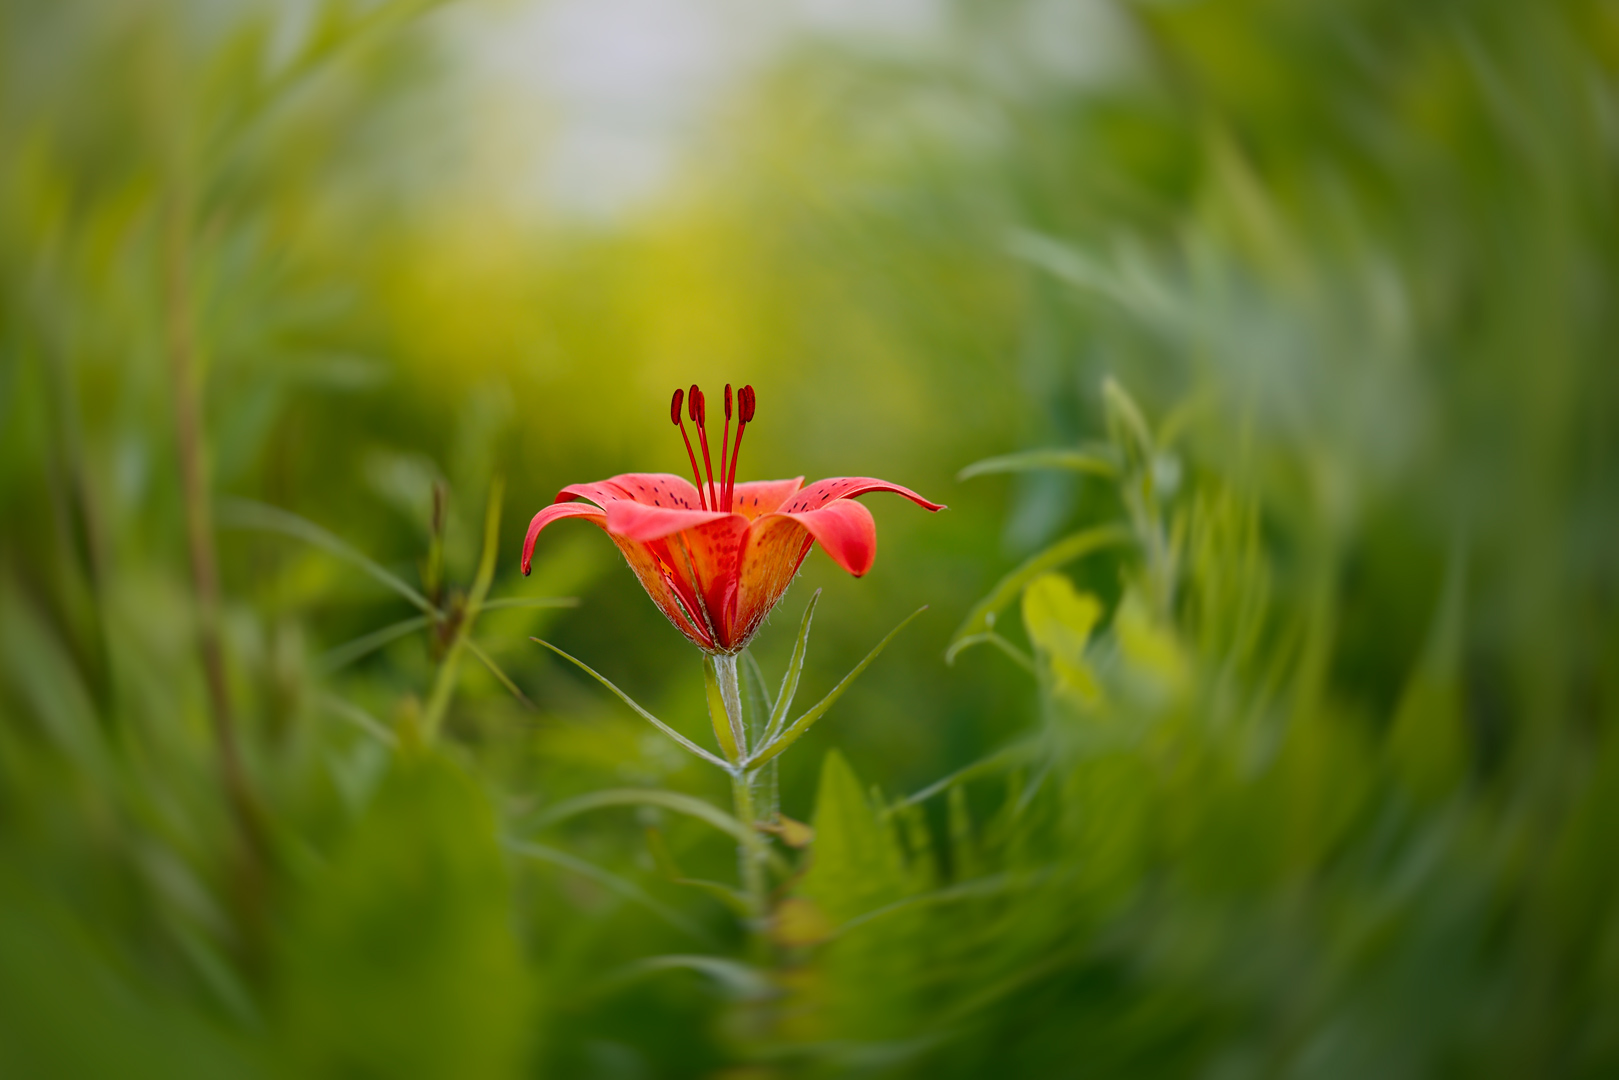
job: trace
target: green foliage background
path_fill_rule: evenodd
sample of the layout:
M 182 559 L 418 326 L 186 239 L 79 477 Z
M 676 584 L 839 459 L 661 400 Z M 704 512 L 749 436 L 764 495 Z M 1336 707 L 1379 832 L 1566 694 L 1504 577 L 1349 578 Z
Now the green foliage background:
M 449 37 L 481 8 L 398 3 L 237 4 L 11 1 L 0 14 L 0 1072 L 12 1076 L 1611 1076 L 1619 1067 L 1619 255 L 1619 17 L 1606 2 L 1214 0 L 1066 5 L 1023 2 L 941 4 L 937 47 L 907 51 L 805 38 L 734 92 L 686 169 L 651 208 L 607 224 L 516 211 L 489 177 L 428 136 L 460 123 Z M 780 811 L 815 828 L 807 849 L 779 844 L 769 932 L 749 937 L 714 882 L 735 882 L 733 840 L 666 791 L 728 807 L 726 786 L 528 636 L 544 634 L 707 746 L 700 664 L 594 529 L 548 530 L 529 579 L 516 572 L 522 524 L 564 483 L 683 464 L 664 412 L 672 385 L 756 385 L 744 476 L 883 475 L 952 506 L 937 517 L 874 495 L 882 545 L 873 574 L 854 582 L 816 553 L 753 651 L 773 684 L 811 591 L 822 588 L 803 694 L 818 699 L 910 610 L 930 605 L 780 764 Z

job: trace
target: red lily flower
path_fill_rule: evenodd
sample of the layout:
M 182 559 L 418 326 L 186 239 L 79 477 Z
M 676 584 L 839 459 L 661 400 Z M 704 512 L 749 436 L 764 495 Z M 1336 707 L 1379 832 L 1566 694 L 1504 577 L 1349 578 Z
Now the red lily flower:
M 681 417 L 682 391 L 676 389 L 671 405 L 671 421 L 681 428 L 697 485 L 669 473 L 634 473 L 562 488 L 554 504 L 536 514 L 529 525 L 522 555 L 522 573 L 529 574 L 536 537 L 548 524 L 566 517 L 586 517 L 609 534 L 654 602 L 676 628 L 706 653 L 733 654 L 743 649 L 786 590 L 814 543 L 819 542 L 834 562 L 858 578 L 873 565 L 876 547 L 875 523 L 869 511 L 853 498 L 874 491 L 895 492 L 933 512 L 945 508 L 902 486 L 867 477 L 829 478 L 804 487 L 803 478 L 735 483 L 736 452 L 754 412 L 754 389 L 745 386 L 738 396 L 741 408 L 734 446 L 728 446 L 732 410 L 731 386 L 725 386 L 725 435 L 722 441 L 720 479 L 714 480 L 705 427 L 705 399 L 695 384 L 689 395 L 690 415 L 698 432 L 708 476 L 706 485 Z

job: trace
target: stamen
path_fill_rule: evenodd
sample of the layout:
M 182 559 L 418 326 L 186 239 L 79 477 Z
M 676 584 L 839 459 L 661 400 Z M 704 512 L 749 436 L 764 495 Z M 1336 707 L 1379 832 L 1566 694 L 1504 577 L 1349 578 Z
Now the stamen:
M 718 497 L 713 480 L 712 461 L 706 435 L 706 404 L 704 396 L 697 384 L 692 384 L 688 397 L 688 415 L 697 427 L 709 488 L 709 502 L 706 508 L 718 509 Z M 703 484 L 699 477 L 699 488 Z
M 681 408 L 686 392 L 678 387 L 673 394 L 671 402 L 671 420 L 680 430 L 692 466 L 698 492 L 703 509 L 708 509 L 707 497 L 704 493 L 702 477 L 698 469 L 694 452 L 681 415 Z
M 730 439 L 730 423 L 733 412 L 733 396 L 731 384 L 725 384 L 723 399 L 725 422 L 721 440 L 720 485 L 721 504 L 715 508 L 729 512 L 731 508 L 731 501 L 728 481 L 727 464 L 727 451 Z
M 756 400 L 754 391 L 751 384 L 743 387 L 738 395 L 738 405 L 739 419 L 735 441 L 730 458 L 730 473 L 726 488 L 726 500 L 728 507 L 734 498 L 737 464 L 742 439 L 747 423 L 753 419 Z

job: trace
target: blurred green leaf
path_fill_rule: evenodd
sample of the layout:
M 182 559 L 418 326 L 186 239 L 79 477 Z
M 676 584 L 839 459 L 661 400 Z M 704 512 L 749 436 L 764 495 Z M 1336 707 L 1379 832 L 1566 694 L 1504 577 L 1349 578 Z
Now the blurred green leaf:
M 996 616 L 1007 606 L 1019 597 L 1029 582 L 1056 568 L 1095 552 L 1131 543 L 1131 533 L 1123 526 L 1110 524 L 1086 529 L 1061 540 L 1033 556 L 1000 580 L 990 594 L 976 604 L 953 636 L 950 649 L 946 654 L 947 663 L 952 661 L 971 637 L 987 634 L 993 627 Z
M 301 1075 L 490 1076 L 514 1074 L 530 1050 L 534 987 L 510 922 L 511 889 L 490 806 L 473 780 L 441 756 L 398 757 L 364 813 L 337 845 L 322 868 L 302 882 L 278 946 L 276 1025 L 285 1066 Z

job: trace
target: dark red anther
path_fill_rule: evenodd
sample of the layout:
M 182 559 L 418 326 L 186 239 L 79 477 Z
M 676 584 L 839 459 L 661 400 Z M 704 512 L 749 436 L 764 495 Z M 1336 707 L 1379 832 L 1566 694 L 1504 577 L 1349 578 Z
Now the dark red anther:
M 733 410 L 733 394 L 731 384 L 725 384 L 723 399 L 725 419 L 729 420 L 732 416 Z
M 743 434 L 747 423 L 753 419 L 755 408 L 755 393 L 751 385 L 746 385 L 738 392 L 737 399 L 739 419 L 735 442 L 731 449 L 729 477 L 725 482 L 725 503 L 729 507 L 733 499 L 736 479 L 737 463 Z
M 673 393 L 671 404 L 671 420 L 680 430 L 692 466 L 701 505 L 704 510 L 709 508 L 707 496 L 704 491 L 702 476 L 697 465 L 695 453 L 693 449 L 681 415 L 681 407 L 686 392 L 678 388 Z M 691 399 L 694 420 L 697 414 L 698 394 L 697 389 L 694 385 Z
M 703 451 L 703 460 L 708 486 L 706 508 L 719 509 L 718 492 L 714 484 L 713 477 L 712 461 L 706 435 L 706 403 L 704 395 L 697 385 L 693 383 L 688 394 L 688 413 L 698 429 L 700 445 Z M 703 484 L 703 480 L 700 476 L 697 483 L 701 490 Z

